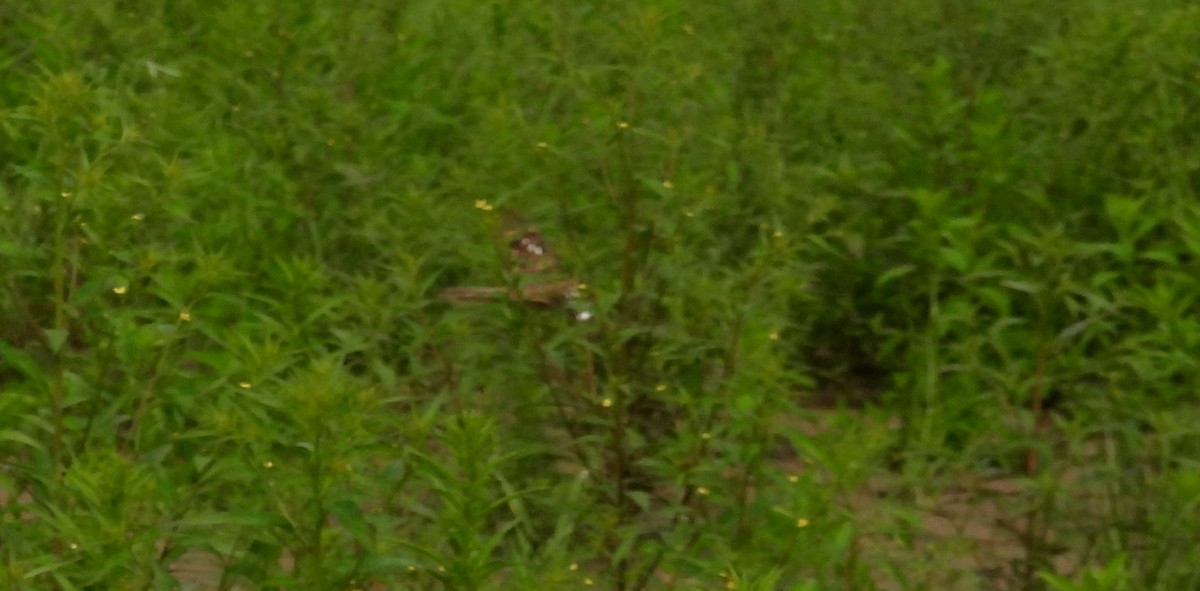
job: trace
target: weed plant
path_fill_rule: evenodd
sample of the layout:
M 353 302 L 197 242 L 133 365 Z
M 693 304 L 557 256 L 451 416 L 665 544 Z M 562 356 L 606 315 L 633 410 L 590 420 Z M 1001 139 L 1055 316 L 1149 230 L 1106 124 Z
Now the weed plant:
M 1200 8 L 1186 1 L 853 2 L 510 2 L 0 0 L 0 517 L 0 587 L 8 589 L 582 589 L 845 589 L 1180 590 L 1200 587 L 1200 406 L 1200 52 Z M 545 276 L 520 273 L 503 232 L 513 218 L 545 240 L 561 267 Z M 570 301 L 523 302 L 543 278 L 572 284 Z M 488 302 L 443 297 L 482 286 Z

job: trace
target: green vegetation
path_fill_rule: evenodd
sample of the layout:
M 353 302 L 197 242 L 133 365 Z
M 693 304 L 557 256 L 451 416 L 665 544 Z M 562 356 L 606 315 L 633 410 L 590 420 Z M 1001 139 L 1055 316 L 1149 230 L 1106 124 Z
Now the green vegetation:
M 1182 590 L 1200 586 L 1200 7 L 1186 0 L 685 2 L 98 0 L 0 1 L 0 518 L 0 589 L 826 590 Z M 505 243 L 526 223 L 539 230 L 562 264 L 559 273 L 523 273 Z M 568 304 L 515 302 L 545 279 L 585 284 Z M 444 296 L 487 285 L 490 302 Z

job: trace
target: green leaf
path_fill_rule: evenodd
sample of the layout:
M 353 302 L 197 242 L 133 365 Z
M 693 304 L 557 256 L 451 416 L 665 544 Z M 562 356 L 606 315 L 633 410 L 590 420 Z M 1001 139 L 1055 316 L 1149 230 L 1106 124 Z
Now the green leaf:
M 1007 288 L 1033 295 L 1039 293 L 1041 290 L 1041 286 L 1031 282 L 1014 280 L 1001 280 L 1001 285 Z
M 356 541 L 365 545 L 372 541 L 372 531 L 361 510 L 357 504 L 349 500 L 339 500 L 332 503 L 329 507 L 329 512 Z
M 879 275 L 874 282 L 875 288 L 880 288 L 895 280 L 908 275 L 916 269 L 915 265 L 909 264 L 894 267 Z
M 75 562 L 73 558 L 72 560 L 68 560 L 56 562 L 32 569 L 24 573 L 23 579 L 30 580 L 45 574 L 56 571 L 66 566 Z
M 364 574 L 382 574 L 406 572 L 409 567 L 415 567 L 420 566 L 420 563 L 410 558 L 398 556 L 371 556 L 363 560 L 361 569 Z
M 59 352 L 69 336 L 69 332 L 65 329 L 46 329 L 44 332 L 50 346 L 51 351 L 56 354 Z
M 0 440 L 22 444 L 38 450 L 44 449 L 44 446 L 34 439 L 23 433 L 15 430 L 4 430 L 0 432 Z
M 963 252 L 949 248 L 944 247 L 940 250 L 942 261 L 953 269 L 960 272 L 965 272 L 969 267 L 969 262 L 967 257 Z
M 34 359 L 34 358 L 23 351 L 13 347 L 4 341 L 0 341 L 0 360 L 5 361 L 28 379 L 41 383 L 45 382 L 46 378 L 40 366 Z
M 266 528 L 288 527 L 288 521 L 276 513 L 253 511 L 242 511 L 240 512 L 212 512 L 189 515 L 179 521 L 178 525 L 185 527 L 204 527 L 225 525 Z

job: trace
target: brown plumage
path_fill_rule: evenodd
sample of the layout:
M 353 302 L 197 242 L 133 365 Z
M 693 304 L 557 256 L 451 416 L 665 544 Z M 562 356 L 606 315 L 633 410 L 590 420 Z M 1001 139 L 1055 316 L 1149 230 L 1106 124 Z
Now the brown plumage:
M 509 250 L 511 270 L 523 277 L 515 287 L 488 286 L 484 287 L 461 287 L 449 288 L 440 293 L 440 298 L 455 301 L 488 301 L 505 297 L 539 306 L 551 306 L 563 304 L 568 300 L 578 297 L 578 280 L 556 277 L 560 262 L 541 234 L 518 215 L 508 211 L 503 216 L 500 238 L 507 244 Z

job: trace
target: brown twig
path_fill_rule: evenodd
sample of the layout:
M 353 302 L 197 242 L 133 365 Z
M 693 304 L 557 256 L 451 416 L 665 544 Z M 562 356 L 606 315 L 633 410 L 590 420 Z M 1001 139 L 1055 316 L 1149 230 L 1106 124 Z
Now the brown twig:
M 442 299 L 457 302 L 468 302 L 491 301 L 507 298 L 515 301 L 544 306 L 558 305 L 579 296 L 579 282 L 573 279 L 516 287 L 476 286 L 453 287 L 444 290 L 438 295 Z

